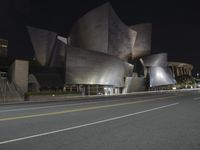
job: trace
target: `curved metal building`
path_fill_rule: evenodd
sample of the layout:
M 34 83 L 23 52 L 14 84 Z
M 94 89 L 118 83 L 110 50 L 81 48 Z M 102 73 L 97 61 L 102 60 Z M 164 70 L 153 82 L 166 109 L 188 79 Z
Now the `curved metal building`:
M 47 65 L 50 61 L 52 52 L 53 52 L 54 46 L 56 41 L 57 33 L 46 30 L 36 28 L 32 27 L 27 27 L 34 50 L 35 54 L 35 56 L 38 62 L 43 66 Z
M 135 40 L 134 49 L 132 54 L 132 58 L 136 58 L 141 57 L 148 55 L 150 55 L 151 51 L 151 42 L 152 28 L 152 24 L 150 23 L 146 23 L 142 24 L 137 24 L 130 27 L 132 29 L 136 31 L 137 33 L 136 42 Z
M 158 53 L 160 54 L 155 54 L 147 56 L 142 58 L 144 66 L 151 67 L 157 67 L 161 66 L 166 67 L 168 63 L 167 60 L 167 54 L 165 53 Z
M 107 3 L 87 13 L 76 22 L 72 29 L 72 31 L 70 35 L 71 41 L 71 46 L 76 47 L 81 47 L 81 48 L 104 53 L 115 56 L 121 59 L 128 60 L 126 59 L 132 55 L 133 49 L 137 33 L 122 22 L 116 14 L 113 9 L 109 3 Z
M 64 38 L 57 35 L 57 33 L 35 28 L 28 27 L 29 32 L 34 49 L 36 58 L 41 65 L 40 72 L 32 72 L 40 85 L 40 87 L 45 87 L 49 85 L 53 86 L 55 85 L 60 87 L 63 83 L 64 88 L 73 87 L 79 91 L 86 90 L 90 91 L 90 88 L 95 87 L 98 94 L 98 85 L 104 90 L 112 93 L 112 90 L 121 90 L 113 93 L 127 93 L 137 91 L 144 91 L 148 86 L 153 87 L 174 84 L 175 82 L 167 66 L 167 54 L 163 53 L 159 54 L 150 55 L 151 51 L 151 39 L 152 25 L 148 23 L 146 24 L 140 24 L 129 27 L 122 22 L 109 3 L 105 3 L 105 4 L 87 13 L 78 20 L 73 26 L 68 38 Z M 57 80 L 52 78 L 61 78 L 58 85 L 54 82 Z M 46 77 L 45 82 L 42 80 Z M 42 69 L 47 71 L 41 71 Z
M 57 33 L 46 30 L 36 28 L 32 27 L 27 27 L 34 50 L 36 59 L 40 64 L 42 66 L 59 67 L 63 67 L 65 60 L 65 55 L 66 43 L 67 42 L 63 41 L 67 39 L 60 36 L 59 37 Z
M 163 53 L 159 54 L 156 54 L 148 56 L 143 58 L 144 66 L 148 67 L 147 68 L 147 70 L 149 77 L 150 85 L 148 86 L 152 87 L 168 85 L 175 84 L 176 82 L 172 75 L 172 73 L 168 67 L 167 64 L 167 54 Z
M 123 61 L 118 58 L 114 57 L 110 55 L 106 55 L 106 54 L 88 50 L 83 49 L 79 48 L 69 47 L 67 48 L 66 59 L 66 79 L 65 83 L 68 84 L 79 84 L 106 85 L 112 85 L 116 87 L 124 87 L 124 78 L 126 74 L 125 74 L 127 69 L 128 70 L 127 66 Z

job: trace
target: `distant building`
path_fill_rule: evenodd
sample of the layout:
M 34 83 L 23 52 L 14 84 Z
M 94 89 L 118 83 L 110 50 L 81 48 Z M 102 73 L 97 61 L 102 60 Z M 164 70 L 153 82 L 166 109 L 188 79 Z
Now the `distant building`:
M 0 57 L 6 57 L 8 52 L 8 41 L 4 39 L 0 39 Z
M 180 62 L 168 62 L 168 66 L 171 70 L 173 74 L 173 75 L 175 78 L 181 76 L 185 75 L 192 76 L 192 72 L 193 66 L 191 64 Z
M 196 86 L 195 84 L 195 80 L 192 76 L 192 72 L 193 66 L 191 64 L 180 62 L 168 62 L 168 66 L 170 69 L 172 73 L 174 78 L 175 78 L 177 82 L 176 87 L 177 88 L 181 89 L 182 88 L 192 88 Z

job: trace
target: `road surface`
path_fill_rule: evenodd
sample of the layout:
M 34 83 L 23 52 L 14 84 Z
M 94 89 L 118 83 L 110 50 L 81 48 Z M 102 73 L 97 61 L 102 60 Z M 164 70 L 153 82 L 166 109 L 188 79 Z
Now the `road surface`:
M 109 97 L 95 98 L 88 100 L 65 102 L 58 102 L 31 104 L 0 105 L 0 150 L 148 150 L 200 150 L 200 91 L 191 91 L 189 92 L 158 93 L 122 96 L 114 97 Z

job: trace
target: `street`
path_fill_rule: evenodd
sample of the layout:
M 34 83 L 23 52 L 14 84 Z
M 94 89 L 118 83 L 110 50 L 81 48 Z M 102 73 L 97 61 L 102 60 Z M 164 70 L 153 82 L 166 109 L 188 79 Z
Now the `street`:
M 25 104 L 0 105 L 0 150 L 180 150 L 200 150 L 200 91 L 189 91 L 187 92 L 154 93 L 109 97 L 95 98 L 88 100 L 57 102 Z

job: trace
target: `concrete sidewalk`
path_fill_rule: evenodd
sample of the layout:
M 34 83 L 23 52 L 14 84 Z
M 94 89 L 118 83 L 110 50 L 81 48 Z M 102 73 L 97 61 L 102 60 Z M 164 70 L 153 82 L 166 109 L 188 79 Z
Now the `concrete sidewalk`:
M 5 102 L 0 102 L 0 105 L 4 105 L 19 104 L 39 103 L 56 102 L 70 101 L 87 100 L 95 98 L 97 99 L 104 98 L 121 97 L 125 97 L 129 95 L 137 95 L 148 94 L 152 94 L 159 93 L 157 94 L 168 93 L 177 93 L 184 92 L 195 91 L 200 92 L 200 88 L 197 88 L 193 89 L 187 89 L 169 90 L 152 91 L 136 92 L 124 94 L 106 95 L 95 95 L 81 96 L 77 96 L 59 95 L 45 95 L 33 96 L 29 96 L 28 101 L 17 101 Z

